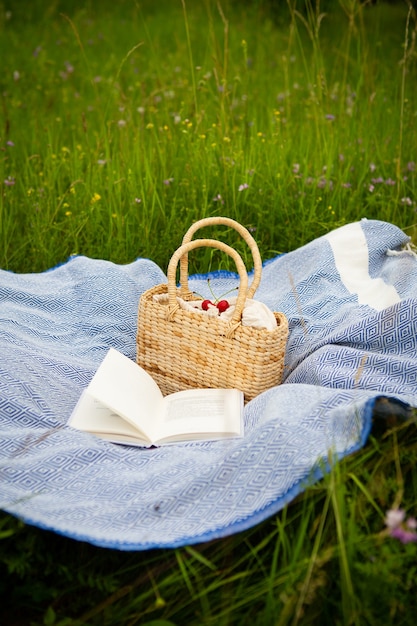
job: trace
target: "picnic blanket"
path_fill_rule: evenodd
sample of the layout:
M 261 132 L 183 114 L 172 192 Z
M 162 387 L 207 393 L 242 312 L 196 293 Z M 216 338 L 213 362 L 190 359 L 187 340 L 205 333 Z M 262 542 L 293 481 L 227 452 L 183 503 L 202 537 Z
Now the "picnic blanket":
M 138 300 L 143 291 L 166 280 L 163 272 L 152 260 L 140 259 L 125 265 L 78 256 L 45 273 L 23 275 L 0 270 L 0 507 L 30 524 L 100 546 L 125 550 L 140 550 L 193 544 L 225 536 L 249 528 L 277 512 L 326 472 L 332 462 L 358 450 L 365 443 L 371 427 L 373 408 L 378 398 L 389 398 L 403 406 L 417 407 L 417 258 L 400 228 L 388 223 L 365 219 L 340 228 L 294 251 L 266 261 L 256 298 L 288 316 L 290 329 L 283 384 L 264 392 L 245 406 L 245 438 L 213 442 L 198 442 L 148 449 L 113 444 L 66 426 L 74 406 L 111 345 L 134 360 Z M 215 294 L 223 294 L 237 285 L 237 276 L 226 271 L 191 277 L 191 289 L 209 298 L 207 277 Z

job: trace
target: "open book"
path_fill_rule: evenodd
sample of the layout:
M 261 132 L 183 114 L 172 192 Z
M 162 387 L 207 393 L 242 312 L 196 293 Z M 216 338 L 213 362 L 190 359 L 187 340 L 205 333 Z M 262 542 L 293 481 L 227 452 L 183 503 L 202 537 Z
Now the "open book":
M 196 440 L 213 440 L 243 436 L 243 392 L 236 389 L 196 389 L 181 391 L 164 397 L 157 384 L 147 372 L 133 361 L 116 350 L 111 348 L 75 407 L 68 423 L 71 427 L 88 432 L 113 442 L 147 447 L 168 443 Z

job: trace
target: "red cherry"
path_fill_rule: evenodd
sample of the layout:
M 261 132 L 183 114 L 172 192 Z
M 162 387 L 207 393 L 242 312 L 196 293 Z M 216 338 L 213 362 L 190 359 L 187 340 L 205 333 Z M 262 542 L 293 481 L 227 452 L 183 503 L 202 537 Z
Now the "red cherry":
M 229 307 L 230 306 L 228 301 L 226 300 L 221 300 L 216 305 L 220 313 L 222 313 L 228 309 Z
M 207 312 L 209 305 L 213 305 L 213 303 L 209 300 L 204 300 L 202 303 L 202 309 Z

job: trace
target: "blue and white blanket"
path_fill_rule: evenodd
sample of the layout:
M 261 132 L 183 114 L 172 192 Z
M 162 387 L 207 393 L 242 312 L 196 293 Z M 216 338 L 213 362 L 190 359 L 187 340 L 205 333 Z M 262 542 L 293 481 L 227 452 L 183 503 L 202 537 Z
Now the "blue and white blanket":
M 78 399 L 111 345 L 134 360 L 137 310 L 140 293 L 167 278 L 151 260 L 140 259 L 123 266 L 79 256 L 46 273 L 20 275 L 0 270 L 0 507 L 34 525 L 101 546 L 129 551 L 192 544 L 228 535 L 248 528 L 277 512 L 320 476 L 330 459 L 347 455 L 363 446 L 370 431 L 373 407 L 377 398 L 386 397 L 417 407 L 417 257 L 407 245 L 409 238 L 394 225 L 378 221 L 362 220 L 329 233 L 297 250 L 266 262 L 256 297 L 272 309 L 287 313 L 290 329 L 283 384 L 258 396 L 245 407 L 245 437 L 241 440 L 181 444 L 148 450 L 112 444 L 68 427 L 66 423 Z M 213 292 L 223 294 L 238 283 L 235 275 L 223 272 L 210 275 Z M 191 283 L 194 290 L 208 297 L 207 276 L 195 276 Z

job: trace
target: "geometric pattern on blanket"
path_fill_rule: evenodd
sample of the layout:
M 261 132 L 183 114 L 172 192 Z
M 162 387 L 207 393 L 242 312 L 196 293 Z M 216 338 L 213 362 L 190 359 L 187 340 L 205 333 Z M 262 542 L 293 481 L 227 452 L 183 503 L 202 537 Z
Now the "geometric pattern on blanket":
M 266 262 L 256 298 L 288 317 L 290 329 L 283 384 L 258 396 L 245 406 L 245 438 L 210 442 L 193 442 L 151 449 L 115 445 L 67 427 L 67 421 L 83 389 L 87 386 L 110 346 L 134 359 L 138 299 L 143 291 L 166 280 L 164 273 L 151 260 L 139 259 L 125 266 L 80 256 L 42 274 L 17 274 L 0 270 L 0 507 L 30 524 L 100 546 L 128 550 L 178 546 L 210 540 L 244 530 L 274 514 L 321 476 L 331 459 L 340 458 L 363 447 L 370 430 L 374 403 L 383 396 L 416 408 L 417 399 L 417 257 L 406 246 L 409 238 L 393 224 L 370 219 L 347 225 L 292 252 Z M 238 285 L 235 273 L 217 272 L 190 277 L 191 289 L 209 298 L 207 277 L 215 294 L 222 294 Z

